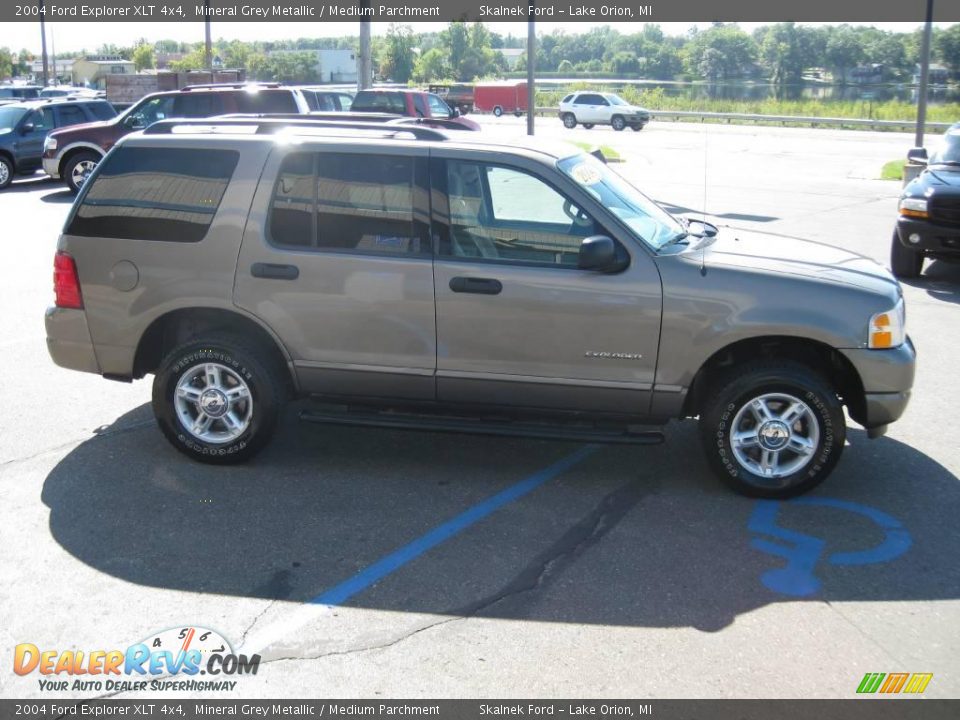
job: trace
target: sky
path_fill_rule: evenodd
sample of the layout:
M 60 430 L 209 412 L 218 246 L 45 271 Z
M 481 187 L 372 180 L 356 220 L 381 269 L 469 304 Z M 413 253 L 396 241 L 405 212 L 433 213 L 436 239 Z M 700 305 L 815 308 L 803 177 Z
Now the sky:
M 104 44 L 129 45 L 141 37 L 153 42 L 164 38 L 187 42 L 201 42 L 204 36 L 203 24 L 198 22 L 162 23 L 90 22 L 80 23 L 47 21 L 48 52 L 51 44 L 58 54 L 85 49 L 91 53 Z M 245 41 L 295 39 L 301 37 L 333 37 L 357 35 L 357 23 L 249 22 L 212 22 L 212 38 L 238 39 Z M 8 23 L 0 29 L 0 45 L 16 51 L 25 48 L 34 53 L 40 53 L 40 27 L 22 23 Z M 556 29 L 575 34 L 606 23 L 567 23 L 543 22 L 537 24 L 538 32 L 549 33 Z M 526 25 L 522 22 L 485 24 L 493 31 L 501 34 L 526 35 Z M 897 32 L 908 32 L 919 28 L 919 23 L 863 23 Z M 667 35 L 683 35 L 691 28 L 691 23 L 659 23 Z M 445 28 L 448 23 L 410 23 L 416 32 L 436 32 Z M 615 23 L 617 29 L 625 33 L 639 32 L 646 23 Z M 387 32 L 389 23 L 372 23 L 372 34 L 381 36 Z M 749 32 L 765 23 L 740 23 L 740 27 Z M 827 25 L 840 23 L 802 23 L 808 25 Z M 711 23 L 696 23 L 703 29 Z M 934 23 L 945 27 L 950 23 Z

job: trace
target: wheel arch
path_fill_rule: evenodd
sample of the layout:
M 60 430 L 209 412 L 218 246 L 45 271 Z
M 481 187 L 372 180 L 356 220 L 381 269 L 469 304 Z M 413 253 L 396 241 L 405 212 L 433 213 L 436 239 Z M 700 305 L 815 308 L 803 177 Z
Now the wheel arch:
M 71 158 L 82 152 L 86 151 L 93 152 L 99 155 L 101 161 L 105 155 L 104 151 L 98 146 L 87 143 L 79 143 L 67 146 L 61 154 L 58 163 L 58 171 L 63 178 L 64 168 Z
M 712 384 L 729 368 L 741 363 L 757 359 L 775 360 L 780 359 L 801 363 L 823 376 L 847 407 L 854 420 L 861 423 L 866 415 L 866 401 L 864 387 L 858 372 L 849 359 L 836 349 L 824 343 L 809 338 L 770 335 L 742 339 L 720 348 L 703 363 L 694 377 L 684 401 L 683 416 L 687 417 L 699 415 Z
M 284 370 L 287 387 L 292 394 L 299 390 L 290 356 L 280 339 L 257 319 L 243 313 L 220 308 L 189 307 L 172 310 L 154 319 L 140 338 L 134 356 L 133 377 L 138 378 L 157 370 L 164 356 L 176 346 L 192 339 L 198 339 L 215 332 L 225 332 L 238 335 L 266 350 L 278 368 Z
M 0 149 L 0 156 L 9 161 L 13 170 L 16 171 L 16 161 L 12 153 L 4 149 Z

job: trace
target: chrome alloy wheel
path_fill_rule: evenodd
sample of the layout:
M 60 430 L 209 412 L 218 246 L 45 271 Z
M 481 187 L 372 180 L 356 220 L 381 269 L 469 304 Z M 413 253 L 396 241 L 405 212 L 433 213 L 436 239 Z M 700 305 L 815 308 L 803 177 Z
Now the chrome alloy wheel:
M 191 368 L 179 380 L 174 391 L 174 403 L 177 415 L 182 425 L 193 437 L 206 443 L 217 444 L 228 443 L 240 437 L 249 427 L 253 413 L 253 402 L 249 386 L 236 372 L 219 363 L 206 363 Z
M 71 178 L 74 185 L 78 188 L 82 187 L 84 183 L 95 168 L 98 163 L 92 160 L 82 160 L 74 165 L 71 174 Z
M 6 163 L 0 163 L 0 186 L 1 186 L 7 183 L 10 177 L 10 169 Z
M 783 393 L 767 393 L 751 400 L 738 410 L 731 427 L 730 440 L 733 453 L 737 461 L 744 469 L 764 478 L 779 479 L 802 470 L 812 459 L 819 445 L 820 429 L 817 417 L 808 405 L 793 396 Z

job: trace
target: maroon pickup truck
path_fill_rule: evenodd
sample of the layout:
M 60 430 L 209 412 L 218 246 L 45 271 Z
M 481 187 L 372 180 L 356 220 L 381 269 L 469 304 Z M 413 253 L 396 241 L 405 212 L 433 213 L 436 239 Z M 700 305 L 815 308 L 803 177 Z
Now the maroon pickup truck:
M 387 113 L 429 120 L 446 121 L 441 125 L 445 129 L 459 129 L 476 131 L 480 130 L 480 125 L 474 121 L 460 115 L 459 110 L 451 109 L 437 94 L 413 90 L 368 89 L 358 92 L 353 101 L 351 113 Z
M 110 120 L 73 126 L 68 129 L 51 133 L 46 138 L 42 160 L 44 171 L 53 178 L 65 180 L 73 192 L 77 192 L 94 168 L 119 139 L 128 134 L 145 128 L 158 120 L 174 118 L 203 118 L 232 113 L 305 113 L 310 110 L 300 90 L 272 84 L 193 85 L 174 91 L 149 94 L 123 113 Z

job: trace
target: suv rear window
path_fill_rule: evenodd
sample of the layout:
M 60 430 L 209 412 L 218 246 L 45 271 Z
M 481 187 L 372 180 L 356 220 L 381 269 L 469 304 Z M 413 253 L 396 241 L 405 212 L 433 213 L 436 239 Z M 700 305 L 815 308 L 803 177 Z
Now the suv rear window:
M 270 238 L 274 245 L 318 250 L 366 252 L 378 254 L 418 254 L 430 252 L 427 229 L 429 215 L 426 205 L 426 161 L 407 157 L 388 155 L 362 155 L 335 153 L 294 153 L 285 158 L 281 167 L 270 209 Z
M 300 110 L 291 91 L 287 90 L 262 90 L 255 92 L 243 92 L 236 94 L 238 112 L 255 114 L 266 113 L 299 113 Z
M 68 234 L 81 236 L 179 242 L 197 242 L 203 239 L 220 203 L 238 161 L 239 153 L 227 150 L 120 147 L 103 161 L 67 229 Z

